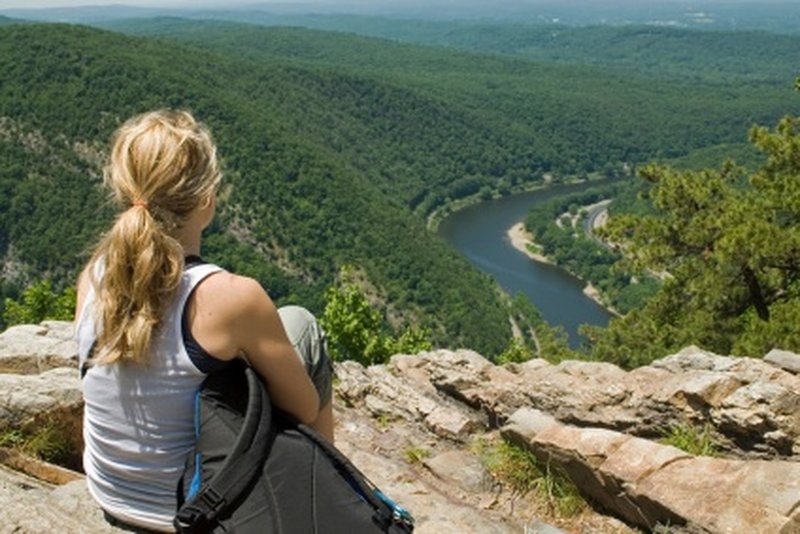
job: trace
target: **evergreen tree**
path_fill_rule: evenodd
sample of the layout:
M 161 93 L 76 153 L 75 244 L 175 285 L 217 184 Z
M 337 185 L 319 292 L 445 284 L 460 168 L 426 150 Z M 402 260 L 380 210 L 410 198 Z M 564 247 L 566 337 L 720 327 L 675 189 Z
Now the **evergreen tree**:
M 587 330 L 594 343 L 593 353 L 597 357 L 630 366 L 643 364 L 689 344 L 696 344 L 716 352 L 760 357 L 773 348 L 800 351 L 800 117 L 785 117 L 772 132 L 762 126 L 751 129 L 751 140 L 767 157 L 766 163 L 750 177 L 731 163 L 727 163 L 718 171 L 680 172 L 657 166 L 647 166 L 639 174 L 654 185 L 649 195 L 657 215 L 630 215 L 612 219 L 606 231 L 607 239 L 622 244 L 629 262 L 636 268 L 662 274 L 665 280 L 663 287 L 643 308 L 613 322 L 606 332 L 591 328 Z

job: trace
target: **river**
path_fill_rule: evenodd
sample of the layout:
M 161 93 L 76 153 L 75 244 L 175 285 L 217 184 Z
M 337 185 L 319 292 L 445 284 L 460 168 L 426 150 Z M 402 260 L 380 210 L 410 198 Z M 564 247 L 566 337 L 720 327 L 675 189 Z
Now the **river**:
M 533 261 L 524 254 L 513 247 L 506 235 L 507 230 L 516 223 L 523 220 L 533 205 L 566 193 L 577 192 L 597 184 L 582 183 L 555 186 L 540 190 L 482 202 L 465 208 L 447 217 L 439 226 L 438 233 L 479 269 L 493 276 L 504 290 L 512 295 L 523 292 L 539 310 L 551 325 L 563 327 L 569 337 L 570 347 L 577 348 L 583 341 L 577 330 L 581 324 L 606 326 L 611 316 L 607 310 L 583 294 L 584 283 L 558 267 Z

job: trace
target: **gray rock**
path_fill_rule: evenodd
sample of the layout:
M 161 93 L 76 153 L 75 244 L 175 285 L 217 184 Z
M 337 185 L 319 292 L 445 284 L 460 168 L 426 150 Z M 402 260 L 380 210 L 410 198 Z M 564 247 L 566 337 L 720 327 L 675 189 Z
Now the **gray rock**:
M 764 357 L 764 361 L 774 365 L 794 374 L 800 374 L 800 355 L 786 351 L 775 349 L 773 349 Z
M 525 530 L 526 534 L 567 534 L 562 530 L 557 528 L 539 521 L 536 521 L 531 524 L 527 526 Z
M 0 335 L 0 373 L 34 374 L 58 367 L 77 367 L 78 356 L 76 343 L 72 338 L 72 323 L 60 321 L 47 321 L 39 325 L 21 325 L 10 327 Z
M 652 367 L 668 370 L 673 373 L 680 373 L 693 370 L 698 371 L 729 371 L 736 361 L 728 357 L 717 355 L 708 351 L 703 350 L 695 346 L 690 346 L 673 355 L 667 356 L 652 363 Z
M 442 395 L 428 382 L 421 382 L 416 367 L 405 365 L 406 360 L 401 358 L 390 366 L 375 366 L 366 368 L 354 362 L 343 362 L 337 365 L 336 374 L 338 381 L 337 393 L 347 403 L 354 406 L 363 406 L 374 416 L 386 422 L 401 420 L 409 422 L 422 422 L 434 433 L 440 437 L 457 440 L 464 440 L 470 433 L 483 429 L 485 425 L 482 417 L 466 407 Z M 402 372 L 411 372 L 414 379 L 410 380 Z
M 0 524 L 3 532 L 26 533 L 33 534 L 51 532 L 74 534 L 83 533 L 98 534 L 123 532 L 106 524 L 99 509 L 90 495 L 83 479 L 61 486 L 55 487 L 23 474 L 0 466 Z
M 752 454 L 800 457 L 800 377 L 764 360 L 720 356 L 692 347 L 629 373 L 607 363 L 575 361 L 552 365 L 542 360 L 498 367 L 473 351 L 432 351 L 415 356 L 397 355 L 388 364 L 366 368 L 353 362 L 336 363 L 336 393 L 337 445 L 378 485 L 417 516 L 418 532 L 530 532 L 550 532 L 551 526 L 538 522 L 537 507 L 491 479 L 466 443 L 500 426 L 504 437 L 529 447 L 540 460 L 561 466 L 585 493 L 624 520 L 649 528 L 686 523 L 675 532 L 800 532 L 800 462 L 694 458 L 681 451 L 634 435 L 654 436 L 678 421 L 713 424 L 717 433 L 728 439 L 730 450 L 744 457 Z M 45 322 L 40 325 L 16 327 L 0 334 L 0 368 L 16 374 L 0 374 L 0 428 L 11 426 L 31 428 L 48 417 L 66 424 L 79 441 L 82 404 L 71 323 Z M 81 480 L 55 489 L 39 481 L 1 476 L 0 481 L 0 524 L 17 532 L 109 532 Z M 582 531 L 623 532 L 603 518 Z M 406 459 L 410 447 L 427 450 L 431 455 L 423 464 Z M 87 518 L 76 525 L 63 518 Z
M 515 428 L 515 431 L 527 440 L 532 439 L 541 431 L 551 426 L 558 424 L 557 420 L 553 417 L 539 410 L 527 408 L 523 408 L 516 411 L 509 419 L 506 428 Z
M 643 436 L 663 435 L 677 422 L 687 421 L 697 425 L 712 424 L 728 451 L 745 456 L 795 456 L 800 449 L 800 378 L 758 359 L 721 356 L 689 346 L 680 352 L 628 373 L 608 363 L 568 361 L 555 366 L 539 360 L 503 367 L 494 366 L 472 353 L 450 353 L 442 351 L 420 355 L 413 368 L 414 380 L 430 382 L 441 392 L 464 404 L 487 414 L 490 426 L 501 426 L 519 409 L 525 407 L 540 410 L 562 421 L 579 425 L 607 428 Z
M 80 379 L 77 370 L 72 368 L 57 368 L 35 375 L 0 374 L 0 428 L 12 426 L 19 427 L 38 417 L 43 417 L 50 413 L 62 415 L 66 413 L 74 413 L 80 416 L 83 404 Z
M 452 484 L 465 491 L 479 493 L 491 488 L 491 477 L 476 456 L 466 451 L 452 450 L 440 454 L 432 458 L 426 459 L 423 463 L 435 476 Z

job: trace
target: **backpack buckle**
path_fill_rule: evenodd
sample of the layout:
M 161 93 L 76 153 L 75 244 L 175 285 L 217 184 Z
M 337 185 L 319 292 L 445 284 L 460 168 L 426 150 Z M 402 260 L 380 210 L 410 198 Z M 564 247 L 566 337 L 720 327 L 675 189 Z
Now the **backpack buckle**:
M 206 486 L 192 500 L 181 508 L 176 515 L 173 523 L 179 533 L 186 534 L 194 534 L 210 532 L 210 527 L 216 518 L 221 509 L 226 505 L 225 497 L 210 486 Z

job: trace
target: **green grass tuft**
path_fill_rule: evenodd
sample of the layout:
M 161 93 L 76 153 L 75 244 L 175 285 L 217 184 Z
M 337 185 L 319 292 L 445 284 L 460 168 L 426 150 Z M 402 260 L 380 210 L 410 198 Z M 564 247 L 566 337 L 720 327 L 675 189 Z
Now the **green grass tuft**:
M 413 446 L 409 446 L 403 451 L 406 459 L 409 463 L 414 464 L 421 464 L 426 458 L 430 457 L 431 452 L 427 449 L 420 447 Z
M 720 451 L 720 445 L 713 434 L 714 428 L 710 423 L 705 423 L 702 427 L 686 422 L 681 422 L 671 426 L 668 432 L 660 441 L 661 443 L 673 446 L 690 454 L 697 456 L 707 456 L 714 457 L 719 455 Z
M 492 442 L 482 439 L 475 442 L 474 449 L 486 469 L 491 473 L 493 477 L 509 487 L 515 494 L 524 495 L 533 492 L 544 501 L 553 514 L 563 517 L 572 517 L 586 508 L 586 502 L 571 479 L 560 469 L 548 463 L 541 462 L 527 449 L 504 441 Z
M 80 465 L 80 451 L 75 451 L 68 430 L 53 420 L 47 419 L 33 431 L 28 431 L 16 428 L 11 428 L 0 431 L 0 447 L 5 447 L 40 459 L 47 462 L 67 466 L 74 468 L 75 464 Z

